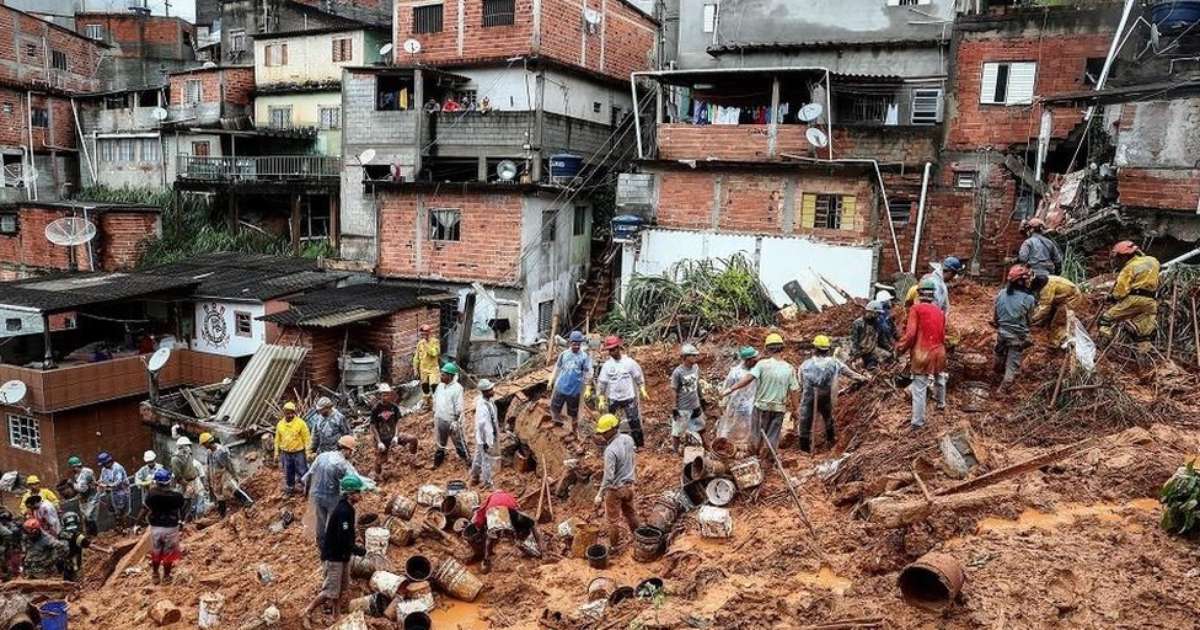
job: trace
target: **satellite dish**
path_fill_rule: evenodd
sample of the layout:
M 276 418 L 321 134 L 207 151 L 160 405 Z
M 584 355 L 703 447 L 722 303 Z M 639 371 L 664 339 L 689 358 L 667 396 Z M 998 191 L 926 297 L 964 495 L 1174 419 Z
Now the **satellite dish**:
M 422 47 L 420 42 L 415 39 L 409 39 L 404 42 L 403 47 L 405 51 L 410 54 L 416 54 L 420 52 Z
M 0 388 L 0 403 L 11 405 L 19 404 L 24 398 L 27 392 L 27 387 L 21 380 L 11 380 L 4 383 Z
M 798 116 L 802 122 L 810 122 L 819 118 L 823 112 L 823 107 L 817 102 L 805 104 L 799 111 Z
M 816 127 L 811 127 L 806 132 L 806 138 L 809 143 L 815 147 L 820 148 L 826 147 L 828 143 L 828 139 L 825 133 Z
M 153 116 L 156 120 L 160 121 L 164 121 L 168 118 L 169 114 L 167 110 L 161 107 L 156 107 L 153 111 Z
M 154 352 L 148 361 L 147 368 L 151 373 L 157 372 L 166 365 L 171 355 L 171 351 L 170 348 L 164 346 Z
M 203 65 L 202 63 L 202 68 L 208 69 L 217 67 L 216 63 L 212 61 L 206 61 Z
M 496 174 L 499 179 L 503 181 L 511 181 L 517 177 L 518 173 L 518 165 L 514 162 L 510 160 L 503 160 L 496 166 Z
M 358 159 L 360 165 L 365 165 L 371 162 L 376 156 L 376 150 L 372 148 L 368 148 L 359 154 Z
M 57 245 L 64 246 L 73 246 L 85 244 L 94 238 L 97 233 L 96 226 L 88 220 L 78 217 L 63 217 L 53 221 L 47 225 L 44 232 L 46 239 Z
M 385 57 L 391 53 L 394 48 L 393 43 L 389 42 L 380 47 L 379 51 L 379 55 Z

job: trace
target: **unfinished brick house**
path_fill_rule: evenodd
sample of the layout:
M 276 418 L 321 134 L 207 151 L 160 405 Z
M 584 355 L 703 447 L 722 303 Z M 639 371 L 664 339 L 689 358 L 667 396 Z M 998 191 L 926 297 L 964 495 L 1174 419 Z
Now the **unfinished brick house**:
M 161 208 L 150 206 L 100 203 L 83 201 L 27 201 L 0 205 L 0 280 L 15 280 L 54 272 L 73 271 L 124 271 L 134 268 L 142 253 L 147 240 L 161 234 Z M 72 247 L 56 245 L 47 239 L 45 231 L 48 224 L 66 217 L 73 217 L 90 221 L 96 228 L 95 236 L 85 244 Z
M 156 88 L 166 85 L 168 72 L 183 69 L 195 61 L 195 27 L 181 18 L 150 15 L 148 11 L 136 9 L 123 13 L 77 12 L 75 16 L 77 33 L 110 46 L 96 71 L 103 90 L 122 90 Z
M 0 201 L 35 200 L 54 200 L 79 187 L 79 149 L 71 98 L 78 93 L 98 90 L 100 83 L 93 74 L 103 55 L 105 46 L 70 30 L 9 7 L 0 6 L 0 33 L 4 33 L 4 42 L 0 47 L 0 165 Z

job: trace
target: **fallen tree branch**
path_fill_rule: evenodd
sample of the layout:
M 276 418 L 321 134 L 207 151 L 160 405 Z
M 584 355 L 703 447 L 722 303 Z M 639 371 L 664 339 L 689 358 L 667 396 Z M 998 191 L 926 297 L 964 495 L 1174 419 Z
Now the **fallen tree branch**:
M 971 480 L 937 491 L 934 495 L 945 496 L 975 490 L 1021 475 L 1064 458 L 1072 454 L 1096 440 L 1093 436 L 1067 446 L 1001 469 L 993 471 Z

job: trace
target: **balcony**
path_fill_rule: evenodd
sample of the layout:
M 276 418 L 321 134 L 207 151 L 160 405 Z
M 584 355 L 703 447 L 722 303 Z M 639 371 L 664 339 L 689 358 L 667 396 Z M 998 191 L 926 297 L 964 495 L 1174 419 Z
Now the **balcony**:
M 769 136 L 769 126 L 758 124 L 724 125 L 695 125 L 688 123 L 664 123 L 657 126 L 657 154 L 649 156 L 665 160 L 721 160 L 755 162 L 769 162 L 783 159 L 788 155 L 798 155 L 829 159 L 829 147 L 816 148 L 806 139 L 807 124 L 778 125 L 773 148 Z M 883 163 L 921 164 L 935 159 L 941 126 L 835 126 L 831 143 L 833 158 L 875 159 Z M 827 128 L 823 125 L 817 125 L 822 132 Z
M 292 156 L 218 157 L 179 155 L 177 159 L 178 178 L 182 180 L 215 183 L 298 182 L 311 182 L 315 180 L 336 183 L 340 177 L 341 159 L 335 156 L 296 155 Z

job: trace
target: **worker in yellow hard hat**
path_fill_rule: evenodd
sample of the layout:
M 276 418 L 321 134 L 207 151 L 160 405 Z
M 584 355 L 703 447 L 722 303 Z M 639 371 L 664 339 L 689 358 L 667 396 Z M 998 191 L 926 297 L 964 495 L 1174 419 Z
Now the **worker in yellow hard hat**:
M 28 490 L 20 497 L 20 505 L 24 507 L 26 498 L 35 493 L 39 494 L 43 500 L 52 504 L 56 510 L 59 506 L 59 498 L 55 492 L 48 488 L 41 487 L 41 482 L 39 477 L 35 474 L 31 474 L 26 477 L 25 484 Z
M 1104 311 L 1099 318 L 1099 332 L 1102 337 L 1110 337 L 1115 333 L 1114 326 L 1127 321 L 1138 343 L 1147 342 L 1153 338 L 1157 329 L 1157 291 L 1159 286 L 1160 264 L 1157 259 L 1142 252 L 1138 246 L 1130 241 L 1122 241 L 1113 246 L 1111 253 L 1113 259 L 1122 267 L 1108 298 L 1114 304 Z
M 307 470 L 307 463 L 311 453 L 311 441 L 308 425 L 299 417 L 295 403 L 289 401 L 283 405 L 283 416 L 276 426 L 274 442 L 274 451 L 283 469 L 284 494 L 289 496 L 298 489 L 301 478 Z
M 608 531 L 608 543 L 610 549 L 618 547 L 623 523 L 628 526 L 631 535 L 640 525 L 635 508 L 636 498 L 634 488 L 636 477 L 636 444 L 631 436 L 619 431 L 620 420 L 614 414 L 604 414 L 596 421 L 596 436 L 604 443 L 603 460 L 603 477 L 594 501 L 597 506 L 603 504 Z
M 199 435 L 199 444 L 208 451 L 207 477 L 206 482 L 211 496 L 216 500 L 218 513 L 222 518 L 226 515 L 228 501 L 236 496 L 247 506 L 252 503 L 244 492 L 240 492 L 240 485 L 235 465 L 229 448 L 219 442 L 211 433 L 204 432 Z
M 857 381 L 866 380 L 866 377 L 854 371 L 842 361 L 831 354 L 832 341 L 827 335 L 816 335 L 812 341 L 814 355 L 801 364 L 800 370 L 803 392 L 800 407 L 799 443 L 801 451 L 812 452 L 811 434 L 814 417 L 819 410 L 823 419 L 826 448 L 832 448 L 835 438 L 833 413 L 838 385 L 838 376 L 844 374 Z
M 750 449 L 752 453 L 761 454 L 765 439 L 773 449 L 778 446 L 784 418 L 788 408 L 795 405 L 800 387 L 795 368 L 781 357 L 784 347 L 784 339 L 780 334 L 774 332 L 767 335 L 764 343 L 768 357 L 758 361 L 739 382 L 723 391 L 723 398 L 756 382 L 754 409 L 751 424 Z

